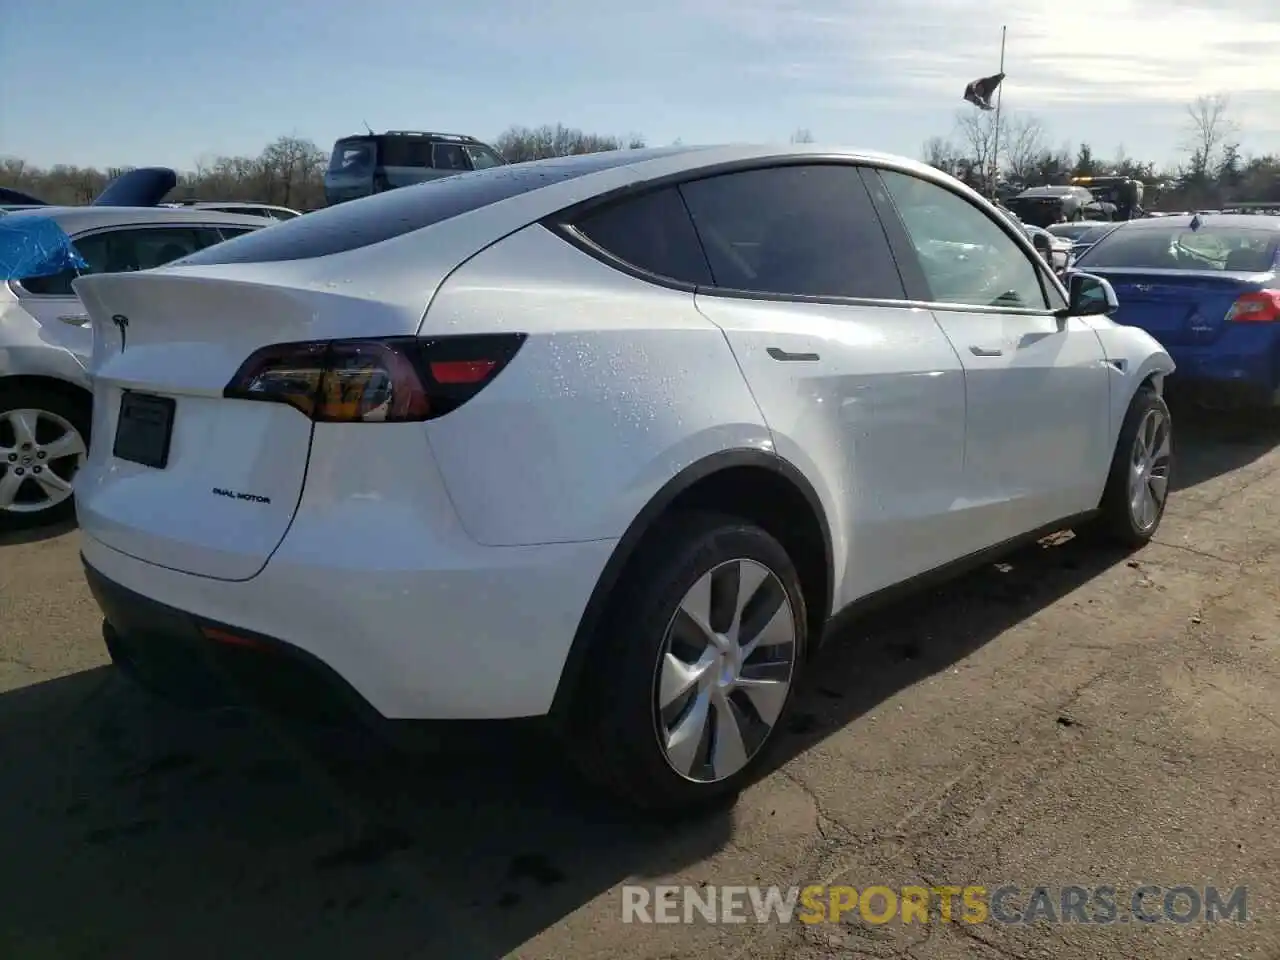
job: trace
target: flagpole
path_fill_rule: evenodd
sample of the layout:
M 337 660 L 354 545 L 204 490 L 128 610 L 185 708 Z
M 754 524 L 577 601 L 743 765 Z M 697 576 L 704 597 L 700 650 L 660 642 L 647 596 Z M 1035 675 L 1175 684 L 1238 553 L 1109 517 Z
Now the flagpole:
M 1002 91 L 1004 85 L 1002 81 L 997 90 L 997 101 L 995 111 L 995 119 L 991 182 L 991 193 L 993 199 L 997 197 L 998 161 Z M 1004 74 L 1005 58 L 1005 47 L 1007 27 L 1002 25 L 999 73 Z

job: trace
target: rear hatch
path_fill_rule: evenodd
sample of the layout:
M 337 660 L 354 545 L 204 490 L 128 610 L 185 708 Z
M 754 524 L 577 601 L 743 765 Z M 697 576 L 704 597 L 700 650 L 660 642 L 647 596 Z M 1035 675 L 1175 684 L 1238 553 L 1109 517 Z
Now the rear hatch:
M 289 527 L 304 485 L 312 432 L 312 420 L 290 405 L 223 398 L 223 390 L 252 352 L 268 344 L 354 336 L 392 336 L 416 331 L 432 278 L 424 277 L 425 292 L 410 304 L 396 305 L 288 284 L 289 264 L 240 264 L 83 277 L 75 285 L 91 317 L 94 339 L 91 372 L 94 377 L 93 441 L 88 462 L 76 479 L 77 510 L 84 532 L 129 556 L 176 570 L 227 580 L 249 579 L 261 570 Z
M 1108 279 L 1116 292 L 1120 307 L 1114 319 L 1119 323 L 1139 327 L 1149 333 L 1165 346 L 1206 344 L 1214 342 L 1225 328 L 1228 312 L 1240 295 L 1265 288 L 1255 273 L 1238 273 L 1213 270 L 1197 272 L 1111 268 L 1100 270 L 1081 265 L 1082 270 Z

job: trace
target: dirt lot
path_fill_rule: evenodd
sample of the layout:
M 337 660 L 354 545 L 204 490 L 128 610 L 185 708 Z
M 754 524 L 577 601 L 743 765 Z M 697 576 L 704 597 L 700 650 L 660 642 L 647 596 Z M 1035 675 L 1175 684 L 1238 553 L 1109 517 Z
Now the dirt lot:
M 80 578 L 76 532 L 0 545 L 0 956 L 6 960 L 261 958 L 489 958 L 829 957 L 992 958 L 1280 958 L 1280 609 L 1280 429 L 1222 420 L 1189 426 L 1184 417 L 1172 507 L 1158 542 L 1132 558 L 1096 554 L 1071 541 L 1037 547 L 851 628 L 822 655 L 788 739 L 784 765 L 752 789 L 734 811 L 676 827 L 630 823 L 582 797 L 544 749 L 499 742 L 486 751 L 450 751 L 409 764 L 347 741 L 320 753 L 268 722 L 243 715 L 188 716 L 143 697 L 106 668 L 96 610 Z M 619 886 L 624 882 L 710 884 L 1051 884 L 1248 886 L 1249 923 L 1024 926 L 999 925 L 622 925 Z

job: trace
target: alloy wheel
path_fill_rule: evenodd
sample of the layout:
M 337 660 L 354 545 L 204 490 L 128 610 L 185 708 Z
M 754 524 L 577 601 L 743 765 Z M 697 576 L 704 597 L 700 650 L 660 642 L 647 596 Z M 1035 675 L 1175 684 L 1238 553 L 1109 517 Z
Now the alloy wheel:
M 766 743 L 787 701 L 795 671 L 797 640 L 792 604 L 779 577 L 761 562 L 739 558 L 719 564 L 699 578 L 684 596 L 668 625 L 654 679 L 654 715 L 656 732 L 665 760 L 676 773 L 697 783 L 719 782 L 741 771 Z
M 77 428 L 65 418 L 50 411 L 20 407 L 0 413 L 0 512 L 31 514 L 53 508 L 72 496 L 72 480 L 87 458 L 87 444 Z
M 1149 409 L 1143 418 L 1136 433 L 1130 461 L 1129 503 L 1131 517 L 1135 526 L 1144 533 L 1152 529 L 1159 520 L 1168 492 L 1169 474 L 1171 458 L 1171 422 L 1161 409 Z

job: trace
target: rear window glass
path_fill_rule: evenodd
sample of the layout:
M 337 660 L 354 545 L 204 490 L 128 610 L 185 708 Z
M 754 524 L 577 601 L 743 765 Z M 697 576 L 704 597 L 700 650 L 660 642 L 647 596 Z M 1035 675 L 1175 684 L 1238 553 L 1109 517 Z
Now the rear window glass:
M 1184 226 L 1155 228 L 1118 229 L 1088 250 L 1076 264 L 1081 268 L 1118 268 L 1265 272 L 1275 268 L 1280 232 L 1245 228 L 1203 227 L 1194 231 Z
M 382 137 L 380 148 L 380 166 L 385 167 L 429 168 L 432 166 L 433 144 L 427 137 Z
M 278 223 L 269 230 L 242 236 L 184 259 L 187 265 L 269 262 L 320 257 L 361 248 L 400 236 L 527 192 L 592 173 L 647 159 L 677 153 L 685 147 L 644 151 L 640 158 L 633 151 L 613 151 L 508 165 L 446 177 L 361 198 Z
M 369 175 L 373 172 L 375 157 L 375 144 L 368 140 L 337 141 L 330 161 L 329 173 L 343 175 Z

